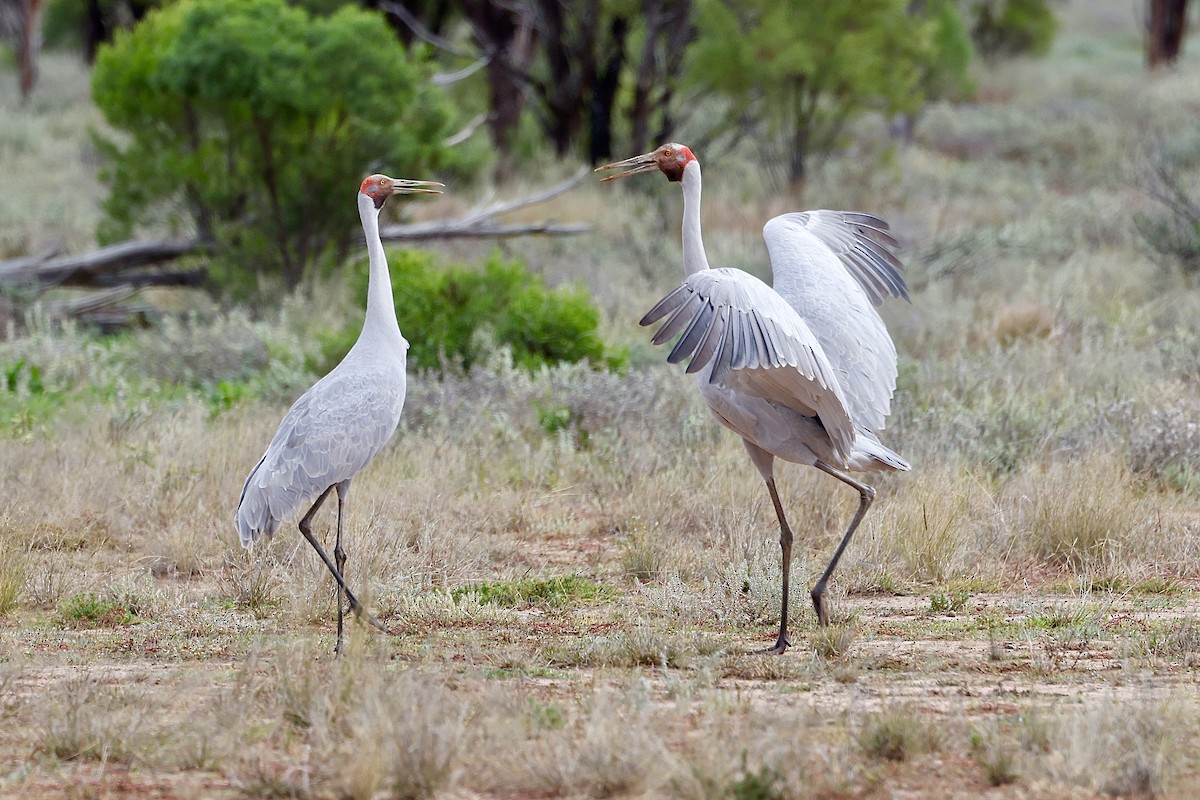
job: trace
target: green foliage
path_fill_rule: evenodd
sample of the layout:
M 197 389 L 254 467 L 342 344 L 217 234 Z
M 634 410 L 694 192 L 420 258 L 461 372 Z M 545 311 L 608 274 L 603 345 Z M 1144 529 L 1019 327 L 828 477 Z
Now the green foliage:
M 935 0 L 926 4 L 926 15 L 931 27 L 932 57 L 923 65 L 924 73 L 921 84 L 924 100 L 946 99 L 959 100 L 969 95 L 973 90 L 973 84 L 969 72 L 970 66 L 976 55 L 976 50 L 968 30 L 967 25 L 954 0 Z
M 510 607 L 530 605 L 560 606 L 572 602 L 597 600 L 606 597 L 610 591 L 602 585 L 578 575 L 570 575 L 541 579 L 524 579 L 508 582 L 501 581 L 480 583 L 454 590 L 452 595 L 456 600 L 467 595 L 476 595 L 481 603 Z
M 41 367 L 24 359 L 19 359 L 14 362 L 0 367 L 0 434 L 15 438 L 22 438 L 33 434 L 62 405 L 64 392 L 51 389 L 46 385 Z
M 21 359 L 3 369 L 4 385 L 5 390 L 10 393 L 17 393 L 23 389 L 30 395 L 41 395 L 46 391 L 42 379 L 41 370 L 38 365 L 29 363 Z M 22 376 L 27 373 L 27 378 L 22 382 Z
M 972 18 L 971 37 L 980 53 L 990 59 L 1023 55 L 1042 56 L 1049 51 L 1058 28 L 1058 21 L 1051 7 L 1051 0 L 972 0 L 970 14 Z
M 226 380 L 219 380 L 209 388 L 206 398 L 212 419 L 218 416 L 223 412 L 229 410 L 248 398 L 252 394 L 249 388 L 245 383 Z
M 792 180 L 803 178 L 807 154 L 833 150 L 847 121 L 865 111 L 876 110 L 889 114 L 917 112 L 929 91 L 944 93 L 950 87 L 964 82 L 969 50 L 962 24 L 954 24 L 957 10 L 948 3 L 934 3 L 926 13 L 910 12 L 908 0 L 837 0 L 820 4 L 798 0 L 703 0 L 698 17 L 699 36 L 690 54 L 690 80 L 728 99 L 727 124 L 745 126 L 750 119 L 764 126 L 766 135 L 781 141 L 790 158 L 789 173 Z
M 422 369 L 439 369 L 444 365 L 467 370 L 485 354 L 489 341 L 510 348 L 514 363 L 531 370 L 547 364 L 584 361 L 611 369 L 624 367 L 625 353 L 607 348 L 598 333 L 599 313 L 582 289 L 567 287 L 549 289 L 542 278 L 519 261 L 505 261 L 498 255 L 491 256 L 479 271 L 465 266 L 440 267 L 430 253 L 404 250 L 392 252 L 389 259 L 395 306 L 402 331 L 410 343 L 409 364 Z M 329 339 L 325 348 L 326 368 L 337 362 L 352 346 L 361 326 L 356 322 Z M 360 296 L 365 298 L 368 274 L 363 270 L 357 276 Z
M 59 604 L 58 613 L 61 619 L 67 624 L 84 627 L 98 627 L 124 625 L 134 622 L 137 618 L 125 605 L 107 597 L 102 597 L 93 593 L 79 593 L 66 598 Z
M 930 612 L 943 614 L 950 613 L 956 613 L 964 610 L 969 599 L 969 593 L 963 588 L 946 593 L 936 592 L 930 595 Z
M 442 143 L 452 124 L 447 101 L 427 83 L 429 66 L 409 58 L 380 16 L 348 6 L 327 17 L 316 17 L 281 0 L 184 0 L 149 14 L 133 31 L 121 34 L 99 52 L 93 77 L 93 98 L 118 136 L 96 138 L 108 162 L 101 175 L 111 188 L 100 236 L 108 242 L 128 235 L 144 220 L 194 230 L 219 246 L 213 279 L 236 293 L 253 291 L 258 274 L 279 274 L 293 288 L 312 266 L 333 263 L 342 255 L 356 220 L 352 186 L 366 171 L 385 168 L 403 177 L 422 176 L 454 160 Z

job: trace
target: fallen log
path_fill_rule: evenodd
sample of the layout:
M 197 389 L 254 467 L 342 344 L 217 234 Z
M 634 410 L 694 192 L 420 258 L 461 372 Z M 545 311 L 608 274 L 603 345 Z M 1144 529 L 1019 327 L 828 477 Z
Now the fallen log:
M 201 240 L 133 240 L 106 247 L 83 255 L 37 259 L 25 258 L 0 263 L 0 284 L 50 286 L 76 286 L 89 287 L 112 285 L 112 281 L 105 282 L 101 277 L 136 267 L 165 263 L 201 250 L 205 245 Z

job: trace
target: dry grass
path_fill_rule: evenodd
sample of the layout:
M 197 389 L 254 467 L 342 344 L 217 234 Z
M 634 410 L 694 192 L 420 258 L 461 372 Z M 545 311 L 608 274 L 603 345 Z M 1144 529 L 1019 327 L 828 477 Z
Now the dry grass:
M 250 555 L 239 549 L 229 521 L 241 483 L 289 402 L 308 384 L 321 333 L 361 313 L 334 283 L 258 319 L 201 304 L 194 315 L 113 341 L 41 322 L 2 332 L 0 370 L 37 364 L 41 388 L 25 373 L 0 391 L 0 550 L 0 765 L 0 790 L 25 796 L 610 797 L 970 796 L 988 784 L 998 796 L 1194 796 L 1200 774 L 1190 749 L 1200 697 L 1192 686 L 1199 584 L 1197 287 L 1150 257 L 1129 218 L 1149 201 L 1137 192 L 1137 142 L 1145 129 L 1189 131 L 1199 84 L 1188 65 L 1168 75 L 1142 75 L 1135 22 L 1116 7 L 1067 2 L 1061 45 L 1048 61 L 1004 64 L 983 75 L 975 102 L 931 108 L 919 122 L 915 144 L 891 151 L 880 119 L 860 123 L 851 152 L 818 164 L 802 195 L 763 190 L 771 170 L 747 172 L 738 152 L 704 154 L 709 257 L 767 274 L 761 220 L 792 207 L 862 207 L 888 218 L 902 241 L 915 303 L 882 307 L 902 359 L 886 442 L 914 464 L 912 473 L 871 477 L 880 493 L 829 588 L 837 625 L 817 631 L 807 592 L 855 510 L 855 494 L 817 471 L 780 465 L 779 488 L 796 534 L 790 652 L 780 659 L 753 655 L 778 633 L 780 562 L 775 511 L 738 441 L 713 422 L 693 388 L 634 325 L 638 312 L 678 278 L 678 191 L 664 183 L 578 188 L 555 211 L 596 221 L 593 236 L 505 245 L 554 281 L 583 279 L 596 294 L 608 336 L 630 347 L 633 368 L 619 376 L 572 365 L 527 375 L 500 352 L 466 376 L 412 376 L 402 430 L 354 484 L 347 523 L 348 579 L 392 635 L 352 624 L 346 657 L 332 661 L 333 583 L 291 525 Z M 59 243 L 81 250 L 90 242 L 97 192 L 63 191 L 58 175 L 93 181 L 94 164 L 77 132 L 95 119 L 79 67 L 51 54 L 34 109 L 9 113 L 12 81 L 0 81 L 0 171 L 12 185 L 0 223 L 0 257 Z M 536 406 L 568 409 L 579 430 L 547 435 Z M 476 258 L 491 244 L 448 244 L 453 258 Z M 177 309 L 196 302 L 186 294 L 161 295 Z M 331 510 L 314 527 L 329 537 Z

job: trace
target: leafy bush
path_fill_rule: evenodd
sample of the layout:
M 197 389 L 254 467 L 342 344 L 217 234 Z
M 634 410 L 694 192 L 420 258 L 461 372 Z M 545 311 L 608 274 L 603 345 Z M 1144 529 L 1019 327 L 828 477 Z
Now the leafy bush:
M 489 341 L 510 348 L 514 364 L 533 370 L 548 363 L 588 361 L 594 365 L 616 369 L 624 366 L 625 353 L 608 349 L 598 335 L 599 313 L 583 290 L 567 287 L 548 289 L 543 279 L 518 260 L 506 262 L 497 254 L 489 258 L 480 270 L 459 266 L 441 268 L 430 253 L 406 250 L 393 252 L 389 258 L 395 305 L 403 334 L 410 343 L 409 364 L 422 369 L 438 369 L 445 365 L 467 370 L 486 354 Z M 356 321 L 328 341 L 325 350 L 328 368 L 343 356 L 357 338 L 361 322 Z M 359 296 L 365 299 L 368 273 L 363 269 L 356 273 Z
M 1049 51 L 1058 28 L 1058 21 L 1050 5 L 1050 0 L 972 0 L 969 13 L 972 21 L 971 37 L 980 53 L 990 59 L 1022 55 L 1044 55 Z
M 155 11 L 99 52 L 93 76 L 93 98 L 118 136 L 96 138 L 108 162 L 101 175 L 111 188 L 99 237 L 108 241 L 128 236 L 141 222 L 187 228 L 214 242 L 220 254 L 214 280 L 235 291 L 251 291 L 259 274 L 281 274 L 288 288 L 295 287 L 312 266 L 336 262 L 352 239 L 357 210 L 352 201 L 354 184 L 367 170 L 385 168 L 405 177 L 422 176 L 457 159 L 442 143 L 452 123 L 447 101 L 428 83 L 426 66 L 410 59 L 380 16 L 348 6 L 327 17 L 316 17 L 281 0 L 185 0 Z

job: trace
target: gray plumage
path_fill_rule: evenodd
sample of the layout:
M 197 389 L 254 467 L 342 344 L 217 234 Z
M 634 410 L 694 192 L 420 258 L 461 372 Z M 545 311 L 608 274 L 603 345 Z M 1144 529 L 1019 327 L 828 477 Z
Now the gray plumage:
M 866 213 L 822 210 L 779 215 L 766 223 L 763 233 L 772 264 L 773 287 L 739 269 L 709 267 L 700 232 L 701 171 L 699 163 L 688 147 L 669 143 L 650 153 L 598 168 L 625 170 L 604 180 L 657 170 L 682 185 L 684 196 L 683 241 L 685 280 L 656 304 L 641 320 L 642 326 L 663 322 L 651 341 L 658 345 L 679 337 L 667 359 L 673 364 L 690 358 L 685 372 L 697 374 L 698 388 L 717 419 L 742 437 L 748 453 L 766 482 L 779 519 L 783 557 L 782 618 L 774 653 L 787 649 L 787 613 L 792 534 L 776 489 L 773 471 L 775 457 L 818 468 L 860 491 L 860 506 L 824 574 L 811 591 L 821 624 L 829 622 L 823 598 L 829 577 L 874 496 L 874 490 L 843 471 L 909 470 L 909 463 L 881 443 L 878 437 L 890 412 L 897 374 L 897 351 L 875 307 L 890 297 L 909 298 L 900 263 L 893 251 L 897 244 L 884 221 Z
M 392 349 L 372 353 L 364 349 L 353 351 L 335 368 L 303 394 L 286 413 L 264 455 L 246 480 L 235 518 L 243 547 L 273 536 L 282 522 L 330 487 L 349 480 L 368 464 L 390 439 L 399 424 L 406 391 L 405 368 L 407 342 L 402 339 Z
M 392 437 L 400 420 L 406 392 L 406 356 L 408 345 L 397 324 L 389 274 L 378 226 L 378 215 L 386 199 L 396 193 L 438 193 L 441 183 L 392 179 L 379 174 L 364 179 L 357 200 L 369 255 L 368 306 L 360 336 L 342 361 L 295 401 L 282 420 L 264 454 L 245 481 L 234 519 L 243 547 L 274 536 L 280 525 L 306 503 L 314 500 L 298 527 L 325 563 L 338 584 L 338 622 L 336 652 L 341 650 L 343 641 L 343 592 L 350 608 L 382 630 L 384 626 L 364 611 L 344 581 L 345 553 L 341 545 L 344 506 L 353 477 L 373 459 Z M 333 489 L 338 499 L 336 544 L 332 561 L 311 531 L 310 521 Z

